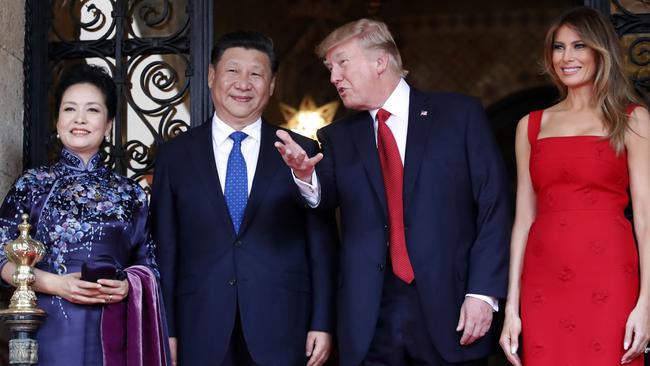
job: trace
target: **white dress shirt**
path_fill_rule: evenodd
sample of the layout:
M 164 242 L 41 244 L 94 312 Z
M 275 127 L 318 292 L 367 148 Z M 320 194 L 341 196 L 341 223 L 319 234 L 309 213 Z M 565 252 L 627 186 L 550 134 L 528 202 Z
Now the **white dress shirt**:
M 212 119 L 212 138 L 213 148 L 216 166 L 222 191 L 225 189 L 225 185 L 228 159 L 233 146 L 233 140 L 229 137 L 235 130 L 220 119 L 215 113 Z M 241 143 L 241 151 L 246 163 L 247 173 L 248 194 L 250 194 L 260 149 L 261 127 L 261 117 L 256 121 L 240 130 L 248 135 Z

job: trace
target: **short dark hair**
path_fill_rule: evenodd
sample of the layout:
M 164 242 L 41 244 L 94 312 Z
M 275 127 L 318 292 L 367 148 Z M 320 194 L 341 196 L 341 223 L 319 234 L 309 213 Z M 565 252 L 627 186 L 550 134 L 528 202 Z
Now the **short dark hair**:
M 277 72 L 279 66 L 279 62 L 274 48 L 272 39 L 261 33 L 254 31 L 240 30 L 238 31 L 230 32 L 223 35 L 219 38 L 213 47 L 211 54 L 211 64 L 216 65 L 220 60 L 226 50 L 230 48 L 241 47 L 241 48 L 257 50 L 266 54 L 269 58 L 273 75 Z
M 63 95 L 68 88 L 77 84 L 87 83 L 96 87 L 100 90 L 104 97 L 107 110 L 107 116 L 110 121 L 115 117 L 117 100 L 116 90 L 116 86 L 112 78 L 108 73 L 105 68 L 96 65 L 80 64 L 70 66 L 64 70 L 54 92 L 55 106 L 54 116 L 58 119 L 59 110 L 61 105 Z

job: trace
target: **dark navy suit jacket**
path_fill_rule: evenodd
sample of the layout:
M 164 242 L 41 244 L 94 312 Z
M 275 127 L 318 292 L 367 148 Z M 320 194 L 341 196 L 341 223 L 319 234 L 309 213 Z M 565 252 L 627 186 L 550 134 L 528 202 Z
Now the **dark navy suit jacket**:
M 411 88 L 404 173 L 404 214 L 406 242 L 426 323 L 435 347 L 444 358 L 451 362 L 480 358 L 489 354 L 498 330 L 493 328 L 485 337 L 467 347 L 459 346 L 460 334 L 455 331 L 461 306 L 467 293 L 481 294 L 502 298 L 506 296 L 508 254 L 511 220 L 510 196 L 505 170 L 481 105 L 473 98 L 450 94 L 428 94 Z M 365 111 L 326 126 L 318 133 L 325 157 L 316 168 L 322 187 L 322 207 L 329 208 L 339 206 L 341 223 L 340 272 L 338 283 L 338 337 L 342 366 L 358 365 L 367 353 L 378 318 L 387 255 L 388 225 L 385 194 L 371 115 Z
M 306 208 L 294 182 L 291 173 L 274 146 L 276 127 L 262 122 L 260 151 L 255 174 L 240 233 L 235 234 L 218 178 L 212 145 L 211 120 L 160 146 L 157 155 L 151 208 L 163 294 L 171 336 L 178 337 L 180 366 L 220 365 L 227 349 L 238 309 L 247 346 L 255 361 L 262 365 L 305 365 L 304 347 L 308 330 L 333 331 L 335 278 L 333 267 L 336 234 L 332 216 Z M 313 141 L 292 133 L 292 137 L 311 155 L 317 153 L 318 145 Z

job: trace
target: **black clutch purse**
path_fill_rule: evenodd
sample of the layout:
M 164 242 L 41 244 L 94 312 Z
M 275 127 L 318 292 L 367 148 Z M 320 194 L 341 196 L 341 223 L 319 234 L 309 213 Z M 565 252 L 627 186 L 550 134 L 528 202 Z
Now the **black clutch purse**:
M 119 270 L 115 262 L 108 260 L 91 260 L 82 264 L 81 271 L 81 280 L 92 282 L 97 282 L 97 280 L 102 279 L 120 280 L 124 279 L 123 271 Z

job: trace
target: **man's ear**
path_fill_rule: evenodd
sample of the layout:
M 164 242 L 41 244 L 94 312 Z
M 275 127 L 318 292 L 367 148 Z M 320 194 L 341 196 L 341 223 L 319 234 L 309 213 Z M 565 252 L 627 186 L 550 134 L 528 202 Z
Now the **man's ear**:
M 270 88 L 269 95 L 271 96 L 273 95 L 276 79 L 275 75 L 274 75 L 271 80 L 269 88 Z
M 208 79 L 207 77 L 208 86 L 210 87 L 216 75 L 215 76 L 216 72 L 214 65 L 210 64 L 208 67 Z
M 377 55 L 375 59 L 375 65 L 378 76 L 382 74 L 388 69 L 390 60 L 388 53 L 384 51 L 382 51 L 377 53 Z

